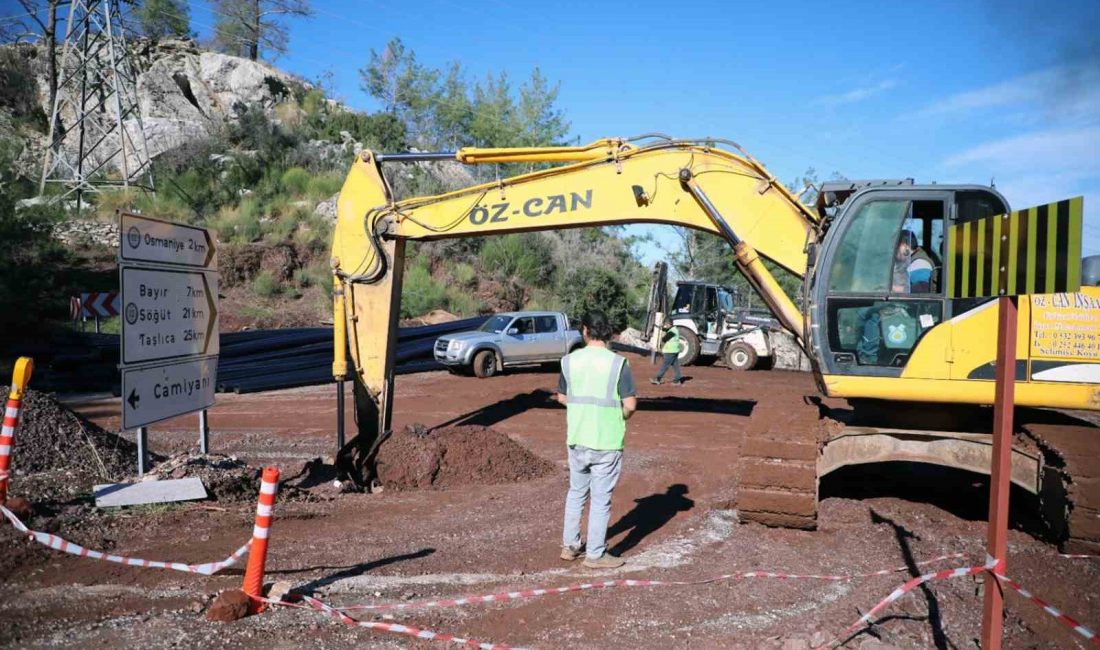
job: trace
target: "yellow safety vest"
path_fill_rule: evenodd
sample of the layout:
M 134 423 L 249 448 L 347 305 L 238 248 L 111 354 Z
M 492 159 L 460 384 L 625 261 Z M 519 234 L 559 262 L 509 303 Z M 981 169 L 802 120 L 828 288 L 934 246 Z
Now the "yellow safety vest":
M 673 335 L 674 336 L 665 343 L 662 349 L 662 353 L 673 353 L 678 354 L 681 350 L 681 340 L 678 328 L 679 327 L 673 326 L 670 330 Z
M 578 445 L 597 450 L 622 450 L 626 431 L 622 410 L 622 402 L 618 390 L 619 378 L 627 360 L 606 348 L 586 347 L 569 354 L 561 360 L 562 371 L 567 383 L 567 445 Z

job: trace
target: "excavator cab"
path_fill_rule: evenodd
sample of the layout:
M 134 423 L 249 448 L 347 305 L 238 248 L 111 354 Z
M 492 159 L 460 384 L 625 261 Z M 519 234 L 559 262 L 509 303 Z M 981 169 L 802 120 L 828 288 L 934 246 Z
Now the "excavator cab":
M 824 184 L 816 207 L 823 218 L 832 222 L 818 252 L 818 266 L 810 279 L 811 321 L 820 325 L 812 342 L 825 375 L 901 377 L 925 335 L 941 323 L 975 308 L 989 299 L 947 299 L 945 289 L 946 230 L 952 225 L 1008 212 L 1006 200 L 992 188 L 975 186 L 916 185 L 911 179 L 899 181 L 867 181 Z

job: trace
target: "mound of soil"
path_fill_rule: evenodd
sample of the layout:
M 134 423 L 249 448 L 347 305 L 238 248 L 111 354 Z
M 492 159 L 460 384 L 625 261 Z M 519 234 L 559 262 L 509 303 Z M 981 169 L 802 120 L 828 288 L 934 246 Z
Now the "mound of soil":
M 201 480 L 210 498 L 221 503 L 250 503 L 256 501 L 261 483 L 262 468 L 250 465 L 234 456 L 227 456 L 219 454 L 201 454 L 184 452 L 169 457 L 156 465 L 149 474 L 159 480 L 197 478 Z M 294 501 L 320 501 L 324 495 L 308 489 L 312 485 L 292 484 L 291 481 L 301 475 L 290 476 L 285 475 L 281 478 L 277 502 Z M 310 467 L 308 462 L 304 467 Z
M 433 430 L 420 426 L 414 426 L 393 434 L 380 448 L 377 457 L 378 480 L 388 489 L 402 490 L 431 488 L 442 489 L 463 484 L 494 484 L 515 482 L 543 477 L 556 471 L 553 464 L 536 456 L 504 434 L 483 426 L 463 426 Z
M 135 444 L 92 423 L 70 410 L 49 394 L 29 389 L 24 398 L 21 416 L 12 453 L 12 494 L 29 497 L 33 501 L 58 501 L 70 499 L 79 494 L 89 493 L 95 483 L 118 481 L 132 474 L 136 467 L 137 449 Z
M 171 479 L 200 478 L 208 494 L 212 499 L 222 502 L 242 502 L 255 501 L 259 490 L 261 470 L 251 466 L 235 457 L 216 454 L 199 454 L 181 453 L 168 458 L 154 467 L 151 474 L 158 479 Z

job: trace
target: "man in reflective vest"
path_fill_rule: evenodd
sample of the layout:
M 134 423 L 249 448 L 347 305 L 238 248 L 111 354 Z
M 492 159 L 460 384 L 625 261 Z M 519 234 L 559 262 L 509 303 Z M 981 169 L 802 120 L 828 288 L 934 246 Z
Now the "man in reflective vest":
M 627 360 L 611 351 L 608 346 L 613 329 L 603 312 L 591 311 L 582 318 L 582 333 L 586 346 L 563 358 L 556 400 L 567 407 L 567 438 L 570 484 L 565 505 L 562 560 L 573 561 L 585 555 L 584 566 L 591 568 L 618 568 L 625 562 L 606 553 L 606 536 L 611 506 L 611 496 L 620 478 L 626 423 L 637 407 L 635 383 Z M 584 506 L 590 496 L 590 504 L 586 546 L 581 542 L 580 521 Z
M 683 384 L 679 361 L 679 355 L 682 349 L 682 341 L 678 328 L 667 321 L 663 326 L 662 365 L 656 377 L 650 380 L 652 384 L 659 385 L 664 375 L 671 366 L 674 377 L 671 383 L 678 386 Z

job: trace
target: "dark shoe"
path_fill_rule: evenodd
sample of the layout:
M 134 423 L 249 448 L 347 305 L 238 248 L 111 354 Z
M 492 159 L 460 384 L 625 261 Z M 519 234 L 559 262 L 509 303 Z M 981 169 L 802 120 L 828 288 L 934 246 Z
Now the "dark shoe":
M 680 386 L 684 385 L 685 382 L 681 379 L 679 380 L 674 380 L 670 382 L 670 384 L 676 386 Z
M 661 380 L 657 379 L 653 378 L 655 379 L 650 379 L 650 383 L 654 385 L 659 385 L 661 384 Z
M 575 561 L 584 555 L 584 546 L 583 544 L 578 548 L 574 548 L 570 546 L 563 546 L 560 556 L 563 561 Z
M 605 553 L 600 557 L 596 559 L 586 558 L 583 563 L 585 567 L 593 569 L 613 569 L 622 567 L 626 562 L 622 559 Z

